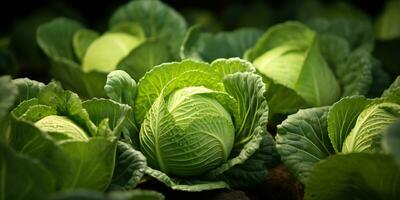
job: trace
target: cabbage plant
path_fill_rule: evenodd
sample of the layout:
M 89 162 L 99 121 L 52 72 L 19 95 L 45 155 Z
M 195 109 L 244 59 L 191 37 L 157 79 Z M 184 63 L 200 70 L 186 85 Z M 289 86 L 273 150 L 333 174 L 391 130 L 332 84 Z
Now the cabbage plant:
M 266 132 L 266 125 L 268 117 L 268 105 L 264 96 L 265 88 L 262 78 L 254 73 L 254 67 L 246 61 L 235 58 L 233 59 L 218 59 L 210 64 L 191 60 L 186 60 L 179 62 L 165 63 L 155 67 L 142 78 L 137 84 L 128 74 L 122 71 L 114 71 L 109 74 L 105 88 L 107 95 L 114 100 L 130 105 L 135 112 L 130 121 L 134 121 L 139 130 L 131 136 L 136 146 L 145 156 L 149 166 L 145 169 L 146 174 L 157 179 L 173 189 L 195 191 L 242 186 L 254 186 L 262 182 L 265 178 L 268 167 L 275 165 L 277 156 L 274 142 L 270 134 Z
M 399 78 L 383 93 L 382 97 L 374 99 L 368 99 L 362 96 L 357 96 L 345 97 L 334 104 L 330 107 L 319 107 L 302 110 L 290 116 L 278 126 L 276 139 L 278 152 L 280 153 L 282 160 L 301 182 L 306 183 L 309 175 L 315 164 L 327 158 L 331 155 L 338 154 L 363 153 L 378 154 L 385 152 L 381 144 L 383 133 L 389 125 L 400 119 L 400 95 L 399 84 L 400 80 Z
M 400 198 L 400 144 L 400 121 L 398 120 L 382 131 L 382 148 L 386 154 L 362 152 L 341 154 L 332 156 L 316 164 L 311 172 L 305 187 L 305 194 L 304 199 L 309 200 L 318 200 L 322 199 L 326 200 L 343 199 L 349 198 L 354 199 L 360 198 L 363 199 L 377 199 L 394 200 Z
M 270 115 L 294 113 L 300 108 L 331 105 L 342 97 L 354 95 L 379 95 L 386 86 L 387 75 L 381 69 L 378 61 L 371 56 L 373 45 L 372 30 L 369 23 L 362 23 L 358 21 L 334 19 L 314 19 L 308 21 L 306 25 L 299 22 L 287 22 L 270 27 L 251 49 L 245 53 L 245 58 L 254 64 L 258 72 L 262 75 L 268 86 L 269 95 L 267 97 L 270 107 Z
M 121 69 L 128 72 L 132 76 L 138 79 L 142 77 L 151 67 L 161 63 L 174 60 L 178 57 L 178 51 L 186 30 L 186 23 L 182 17 L 174 10 L 170 7 L 159 1 L 154 1 L 138 0 L 123 5 L 114 12 L 109 21 L 109 27 L 105 32 L 101 34 L 85 27 L 80 23 L 70 19 L 62 18 L 57 18 L 40 26 L 37 31 L 37 42 L 46 55 L 50 58 L 52 66 L 51 71 L 53 77 L 62 82 L 63 86 L 76 92 L 80 95 L 86 97 L 99 97 L 104 96 L 104 92 L 103 88 L 106 80 L 106 75 L 110 72 L 116 69 Z
M 120 134 L 131 110 L 128 106 L 120 104 L 111 100 L 101 99 L 93 99 L 82 102 L 76 94 L 61 88 L 58 83 L 52 82 L 47 85 L 27 79 L 18 79 L 12 80 L 1 77 L 0 82 L 5 83 L 0 89 L 8 98 L 1 98 L 0 116 L 1 120 L 0 130 L 1 134 L 0 141 L 0 168 L 4 173 L 0 173 L 0 178 L 5 185 L 0 189 L 1 195 L 7 199 L 44 199 L 54 192 L 75 189 L 84 189 L 100 191 L 120 189 L 121 190 L 134 188 L 141 178 L 146 164 L 144 156 L 139 152 L 134 150 Z
M 399 175 L 400 166 L 396 163 L 398 158 L 398 147 L 394 144 L 398 143 L 398 129 L 387 128 L 400 119 L 400 85 L 399 77 L 379 98 L 369 99 L 362 96 L 353 96 L 343 98 L 331 106 L 310 108 L 299 111 L 295 114 L 291 115 L 278 126 L 276 139 L 278 151 L 283 162 L 289 169 L 305 186 L 305 199 L 334 199 L 351 198 L 374 199 L 399 199 L 400 179 Z

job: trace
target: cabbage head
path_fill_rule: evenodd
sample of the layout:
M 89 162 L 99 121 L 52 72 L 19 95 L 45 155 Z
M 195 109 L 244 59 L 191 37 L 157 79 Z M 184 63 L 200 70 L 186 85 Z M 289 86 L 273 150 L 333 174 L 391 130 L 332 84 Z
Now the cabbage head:
M 37 30 L 37 41 L 39 46 L 48 57 L 51 62 L 51 73 L 54 78 L 62 83 L 65 88 L 77 93 L 82 97 L 88 98 L 95 97 L 104 97 L 105 95 L 103 88 L 106 81 L 106 77 L 109 72 L 118 69 L 125 71 L 138 80 L 152 67 L 156 65 L 178 59 L 179 47 L 186 31 L 186 23 L 182 16 L 172 8 L 160 1 L 136 0 L 138 1 L 132 1 L 118 8 L 110 17 L 107 29 L 102 34 L 85 26 L 79 22 L 71 19 L 60 17 L 40 25 Z
M 267 99 L 270 107 L 270 116 L 277 116 L 270 120 L 279 121 L 279 117 L 294 113 L 303 108 L 329 106 L 343 97 L 355 95 L 364 95 L 374 97 L 378 97 L 389 84 L 387 74 L 381 69 L 380 64 L 372 55 L 373 45 L 372 27 L 369 23 L 350 20 L 316 18 L 309 21 L 305 24 L 294 21 L 286 22 L 272 26 L 259 39 L 252 48 L 246 51 L 244 58 L 253 63 L 258 73 L 262 75 L 268 87 Z

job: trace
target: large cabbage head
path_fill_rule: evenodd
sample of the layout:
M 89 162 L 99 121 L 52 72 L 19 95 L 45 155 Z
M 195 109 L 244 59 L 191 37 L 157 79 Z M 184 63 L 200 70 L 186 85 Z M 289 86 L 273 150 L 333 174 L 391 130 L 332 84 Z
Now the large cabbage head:
M 129 76 L 121 70 L 110 73 L 105 89 L 107 93 L 111 98 L 130 104 L 134 109 L 134 119 L 140 129 L 132 139 L 136 142 L 137 146 L 146 157 L 149 165 L 146 171 L 147 174 L 175 189 L 195 191 L 235 186 L 257 184 L 263 180 L 267 172 L 267 166 L 272 165 L 275 158 L 274 143 L 270 135 L 266 133 L 266 126 L 268 114 L 268 107 L 264 96 L 265 87 L 261 77 L 255 74 L 253 66 L 248 62 L 236 59 L 219 59 L 210 64 L 188 60 L 156 66 L 140 80 L 137 86 Z M 134 101 L 129 100 L 130 95 L 125 93 L 129 88 L 135 95 Z M 255 167 L 252 159 L 259 156 L 263 157 Z M 252 166 L 253 170 L 243 169 Z

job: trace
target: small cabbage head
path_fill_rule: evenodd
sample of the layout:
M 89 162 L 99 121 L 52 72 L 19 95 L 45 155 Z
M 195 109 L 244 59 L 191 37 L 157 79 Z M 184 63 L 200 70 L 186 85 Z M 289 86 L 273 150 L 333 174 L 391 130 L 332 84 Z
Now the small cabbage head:
M 36 122 L 35 121 L 35 126 L 39 128 L 41 130 L 50 134 L 52 138 L 57 140 L 58 141 L 67 140 L 69 139 L 81 141 L 87 141 L 88 137 L 84 130 L 78 126 L 73 122 L 71 120 L 64 116 L 51 115 L 43 118 Z
M 102 100 L 96 99 L 82 102 L 78 95 L 67 90 L 63 90 L 59 84 L 52 82 L 47 85 L 40 84 L 26 79 L 15 81 L 21 95 L 17 98 L 20 102 L 17 107 L 11 111 L 10 134 L 9 140 L 11 146 L 14 150 L 27 156 L 27 158 L 32 158 L 42 165 L 44 169 L 50 173 L 56 188 L 62 190 L 78 188 L 103 191 L 110 185 L 114 172 L 116 156 L 117 141 L 109 122 L 108 118 L 112 118 L 118 121 L 120 118 L 112 115 L 123 116 L 118 112 L 124 108 L 108 100 Z M 100 114 L 98 108 L 105 108 Z

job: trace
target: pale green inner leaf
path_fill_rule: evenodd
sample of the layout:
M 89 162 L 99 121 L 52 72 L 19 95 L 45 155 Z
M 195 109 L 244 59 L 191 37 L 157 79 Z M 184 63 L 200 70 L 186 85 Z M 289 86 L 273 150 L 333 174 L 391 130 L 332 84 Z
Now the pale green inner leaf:
M 141 43 L 140 39 L 125 33 L 107 33 L 102 36 L 96 39 L 89 47 L 83 59 L 82 66 L 83 71 L 87 72 L 95 70 L 101 72 L 109 72 L 115 69 L 120 60 L 121 60 L 128 55 L 130 51 Z

